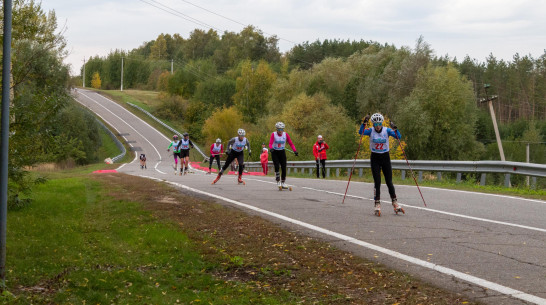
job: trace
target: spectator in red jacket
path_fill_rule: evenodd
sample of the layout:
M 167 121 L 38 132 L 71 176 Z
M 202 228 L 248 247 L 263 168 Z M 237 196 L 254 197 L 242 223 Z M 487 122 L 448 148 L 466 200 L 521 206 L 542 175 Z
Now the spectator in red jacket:
M 313 155 L 315 156 L 316 164 L 317 172 L 316 170 L 317 178 L 320 178 L 319 171 L 320 166 L 322 166 L 322 175 L 324 179 L 326 174 L 325 171 L 325 162 L 327 158 L 326 151 L 329 147 L 324 141 L 322 135 L 318 135 L 317 141 L 313 146 Z
M 266 176 L 268 172 L 268 149 L 264 147 L 262 150 L 262 154 L 260 155 L 260 159 L 263 171 L 263 172 Z

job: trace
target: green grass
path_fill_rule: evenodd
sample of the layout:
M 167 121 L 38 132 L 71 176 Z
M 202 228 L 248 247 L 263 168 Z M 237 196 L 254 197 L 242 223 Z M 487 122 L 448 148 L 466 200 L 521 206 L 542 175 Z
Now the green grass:
M 59 173 L 59 177 L 35 188 L 34 192 L 35 202 L 24 209 L 10 212 L 8 224 L 7 288 L 15 295 L 10 299 L 3 299 L 6 304 L 43 304 L 47 303 L 74 304 L 174 304 L 178 303 L 247 304 L 251 303 L 278 304 L 286 303 L 289 295 L 267 296 L 256 292 L 241 282 L 219 280 L 213 276 L 214 271 L 220 264 L 203 261 L 188 239 L 175 224 L 156 218 L 142 208 L 140 203 L 118 200 L 106 194 L 101 183 L 84 176 L 67 177 L 67 173 Z

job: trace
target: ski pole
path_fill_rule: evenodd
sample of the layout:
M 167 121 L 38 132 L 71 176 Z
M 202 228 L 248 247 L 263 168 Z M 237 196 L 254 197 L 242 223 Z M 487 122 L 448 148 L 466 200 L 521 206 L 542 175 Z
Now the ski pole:
M 420 189 L 416 179 L 413 171 L 410 165 L 408 160 L 404 149 L 402 145 L 401 144 L 399 137 L 398 139 L 398 135 L 397 133 L 395 138 L 398 140 L 399 145 L 402 150 L 406 161 L 411 173 L 417 187 L 424 204 L 425 207 L 427 207 L 425 200 Z M 396 129 L 395 132 L 396 134 Z
M 348 182 L 344 196 L 342 202 L 343 205 L 344 203 L 344 202 L 348 189 L 349 185 L 352 175 L 356 163 L 356 159 L 358 155 L 359 151 L 361 147 L 362 137 L 363 139 L 363 134 L 362 134 L 359 141 L 359 146 L 357 152 L 356 152 L 352 168 L 350 174 Z

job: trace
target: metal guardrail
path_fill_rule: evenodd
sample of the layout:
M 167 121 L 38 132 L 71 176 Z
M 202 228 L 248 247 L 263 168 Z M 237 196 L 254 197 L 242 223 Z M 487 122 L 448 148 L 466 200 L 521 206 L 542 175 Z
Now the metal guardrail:
M 126 150 L 124 146 L 117 138 L 111 130 L 103 124 L 103 122 L 96 118 L 96 120 L 99 124 L 109 135 L 115 143 L 118 148 L 121 152 L 120 154 L 112 158 L 111 158 L 113 162 L 116 162 L 122 158 L 126 155 Z
M 127 102 L 129 105 L 141 111 L 157 122 L 174 133 L 179 135 L 180 136 L 183 134 L 169 126 L 159 119 L 146 110 L 142 108 L 137 105 Z M 207 160 L 208 160 L 208 156 L 204 154 L 200 148 L 194 143 L 194 148 Z
M 440 179 L 441 177 L 441 172 L 454 172 L 458 173 L 456 181 L 460 181 L 460 173 L 481 173 L 481 184 L 485 185 L 485 175 L 488 173 L 494 173 L 505 174 L 505 185 L 509 187 L 510 181 L 510 175 L 514 174 L 528 176 L 532 176 L 534 184 L 536 181 L 536 177 L 546 177 L 546 165 L 542 164 L 503 161 L 446 161 L 410 160 L 409 162 L 412 170 L 419 173 L 419 179 L 421 180 L 423 171 L 437 172 Z M 353 166 L 354 160 L 327 160 L 326 165 L 327 175 L 330 176 L 330 169 L 336 169 L 336 176 L 340 176 L 340 169 L 347 169 L 348 172 Z M 288 172 L 292 169 L 297 172 L 299 168 L 303 173 L 307 169 L 311 175 L 316 167 L 316 161 L 287 161 Z M 405 160 L 391 160 L 392 169 L 402 171 L 402 179 L 405 179 L 405 173 L 409 168 Z M 363 170 L 370 168 L 370 159 L 361 159 L 355 161 L 355 169 L 358 169 L 359 176 L 362 176 Z M 249 162 L 244 164 L 246 168 L 261 170 L 261 163 L 257 162 Z

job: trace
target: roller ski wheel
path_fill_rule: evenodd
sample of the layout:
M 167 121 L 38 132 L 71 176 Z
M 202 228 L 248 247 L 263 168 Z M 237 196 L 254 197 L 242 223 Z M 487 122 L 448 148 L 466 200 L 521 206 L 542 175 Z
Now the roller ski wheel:
M 380 202 L 378 201 L 375 202 L 375 206 L 374 215 L 375 215 L 379 217 L 381 216 Z
M 399 211 L 400 212 L 403 214 L 405 214 L 405 210 L 403 208 L 399 207 L 398 208 L 394 208 L 394 212 L 398 215 Z
M 392 204 L 394 211 L 398 216 L 399 211 L 400 212 L 403 214 L 405 214 L 405 212 L 403 208 L 398 205 L 396 197 L 394 200 L 393 198 Z
M 281 192 L 283 190 L 289 189 L 287 190 L 292 191 L 292 187 L 291 186 L 287 186 L 285 183 L 281 183 L 280 188 Z
M 211 183 L 213 185 L 217 183 L 220 179 L 221 178 L 221 174 L 218 174 L 214 181 Z

